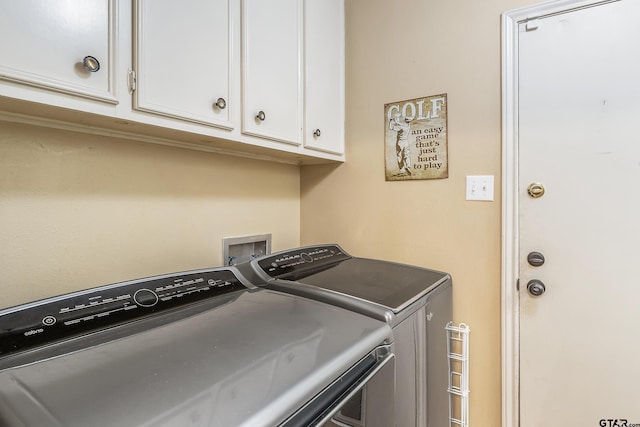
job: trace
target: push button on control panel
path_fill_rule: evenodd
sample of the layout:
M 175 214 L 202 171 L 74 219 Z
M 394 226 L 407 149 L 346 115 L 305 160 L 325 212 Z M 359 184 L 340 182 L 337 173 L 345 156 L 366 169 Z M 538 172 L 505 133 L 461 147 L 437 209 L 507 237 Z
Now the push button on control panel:
M 50 326 L 54 325 L 57 321 L 57 320 L 54 316 L 48 315 L 49 316 L 45 316 L 42 320 L 42 324 L 45 326 Z

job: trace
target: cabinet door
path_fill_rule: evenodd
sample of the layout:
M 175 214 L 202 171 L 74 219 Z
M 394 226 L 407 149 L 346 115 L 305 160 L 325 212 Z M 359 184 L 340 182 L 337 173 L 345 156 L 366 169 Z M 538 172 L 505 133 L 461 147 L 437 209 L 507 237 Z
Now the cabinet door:
M 242 0 L 243 72 L 243 110 L 242 129 L 243 133 L 295 144 L 301 144 L 302 128 L 301 45 L 302 4 L 301 0 Z
M 104 101 L 115 104 L 113 63 L 115 40 L 115 1 L 103 0 L 0 0 L 0 79 L 52 90 L 58 92 Z M 86 57 L 86 63 L 94 67 L 92 71 L 84 67 Z
M 305 96 L 305 118 L 304 141 L 305 147 L 340 154 L 344 153 L 345 84 L 344 51 L 344 0 L 305 0 L 304 20 Z
M 136 0 L 135 36 L 134 57 L 137 79 L 133 108 L 140 110 L 204 124 L 232 128 L 232 121 L 230 103 L 237 101 L 230 98 L 232 21 L 230 15 L 230 0 Z

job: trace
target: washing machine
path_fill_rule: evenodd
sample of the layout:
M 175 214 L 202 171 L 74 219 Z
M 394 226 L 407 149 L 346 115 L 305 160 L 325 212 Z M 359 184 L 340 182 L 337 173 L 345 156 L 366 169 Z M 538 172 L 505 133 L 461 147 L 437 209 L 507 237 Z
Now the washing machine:
M 235 266 L 254 285 L 320 301 L 386 322 L 393 330 L 393 351 L 396 357 L 396 392 L 394 398 L 397 427 L 440 427 L 449 425 L 448 370 L 447 347 L 445 326 L 452 318 L 452 281 L 449 274 L 431 269 L 385 261 L 351 256 L 336 244 L 323 244 L 287 250 L 253 259 Z
M 149 427 L 217 426 L 222 427 L 286 427 L 337 426 L 339 417 L 350 416 L 356 407 L 369 427 L 388 427 L 394 425 L 394 406 L 388 396 L 394 394 L 395 357 L 391 349 L 392 331 L 387 323 L 318 301 L 253 286 L 232 267 L 191 271 L 151 277 L 94 288 L 0 310 L 0 425 L 7 427 Z

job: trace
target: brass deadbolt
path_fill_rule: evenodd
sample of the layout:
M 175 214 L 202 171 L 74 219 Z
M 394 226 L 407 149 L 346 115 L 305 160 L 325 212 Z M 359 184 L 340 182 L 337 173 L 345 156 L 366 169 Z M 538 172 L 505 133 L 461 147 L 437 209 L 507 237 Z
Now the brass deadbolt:
M 540 183 L 533 183 L 528 186 L 527 193 L 533 198 L 538 198 L 543 196 L 545 192 L 545 190 L 544 186 Z

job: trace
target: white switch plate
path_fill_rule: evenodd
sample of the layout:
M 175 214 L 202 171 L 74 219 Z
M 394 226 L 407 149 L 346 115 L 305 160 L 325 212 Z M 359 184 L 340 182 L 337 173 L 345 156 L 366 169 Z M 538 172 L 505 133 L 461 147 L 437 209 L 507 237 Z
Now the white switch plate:
M 494 176 L 490 175 L 484 175 L 482 176 L 466 176 L 466 200 L 487 201 L 494 201 Z

